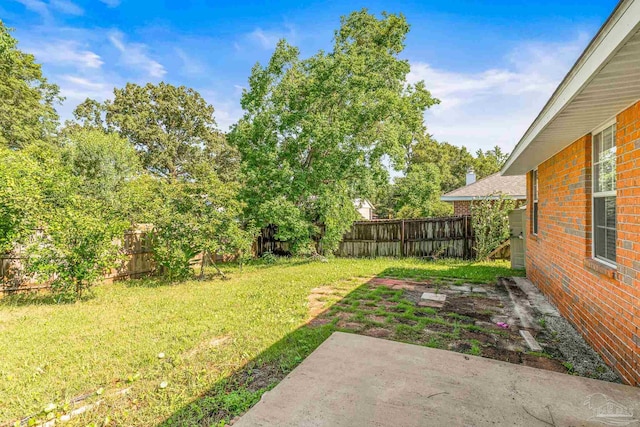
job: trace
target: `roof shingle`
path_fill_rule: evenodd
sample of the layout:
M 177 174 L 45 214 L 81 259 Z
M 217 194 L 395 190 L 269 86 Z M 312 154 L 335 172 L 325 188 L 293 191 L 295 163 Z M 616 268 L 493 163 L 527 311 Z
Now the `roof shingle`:
M 500 173 L 495 173 L 477 181 L 472 184 L 464 186 L 443 195 L 440 200 L 447 201 L 468 200 L 483 198 L 492 196 L 496 197 L 500 194 L 511 197 L 515 199 L 526 199 L 526 175 L 508 176 L 501 176 Z

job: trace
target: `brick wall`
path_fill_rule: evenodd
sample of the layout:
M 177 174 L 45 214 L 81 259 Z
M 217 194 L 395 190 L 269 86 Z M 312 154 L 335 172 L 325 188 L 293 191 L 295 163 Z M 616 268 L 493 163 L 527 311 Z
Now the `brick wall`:
M 629 384 L 640 385 L 640 101 L 617 116 L 616 140 L 617 148 L 617 271 L 592 259 L 591 182 L 591 135 L 584 136 L 542 164 L 538 168 L 539 231 L 537 236 L 532 235 L 531 213 L 534 204 L 528 203 L 527 275 L 550 299 L 585 338 L 622 377 Z M 527 191 L 531 201 L 532 180 L 530 172 L 527 177 Z
M 466 216 L 471 215 L 471 201 L 455 201 L 454 203 L 453 201 L 454 209 L 454 216 Z
M 472 201 L 453 201 L 454 209 L 454 216 L 471 216 L 471 211 Z M 516 202 L 515 208 L 522 206 L 526 201 L 518 199 Z

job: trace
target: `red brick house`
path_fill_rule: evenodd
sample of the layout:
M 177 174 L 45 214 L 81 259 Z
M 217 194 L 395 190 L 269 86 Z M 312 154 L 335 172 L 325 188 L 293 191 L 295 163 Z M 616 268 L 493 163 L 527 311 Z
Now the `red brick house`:
M 454 216 L 466 216 L 471 214 L 471 206 L 474 201 L 485 199 L 497 199 L 502 195 L 516 200 L 519 206 L 526 200 L 526 178 L 524 175 L 518 176 L 504 176 L 499 173 L 493 174 L 476 181 L 474 172 L 471 169 L 467 174 L 465 186 L 454 190 L 441 196 L 441 201 L 453 203 L 454 211 Z
M 527 212 L 526 261 L 527 275 L 548 297 L 628 384 L 640 385 L 640 0 L 622 0 L 561 83 L 517 145 L 501 172 L 505 175 L 527 174 Z

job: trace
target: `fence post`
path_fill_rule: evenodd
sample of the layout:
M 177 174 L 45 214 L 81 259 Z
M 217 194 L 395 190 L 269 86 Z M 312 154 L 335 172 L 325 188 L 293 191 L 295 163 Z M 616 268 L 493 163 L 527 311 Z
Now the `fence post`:
M 405 251 L 404 247 L 405 243 L 405 222 L 403 218 L 401 221 L 401 228 L 400 253 L 401 257 L 404 257 L 405 255 Z

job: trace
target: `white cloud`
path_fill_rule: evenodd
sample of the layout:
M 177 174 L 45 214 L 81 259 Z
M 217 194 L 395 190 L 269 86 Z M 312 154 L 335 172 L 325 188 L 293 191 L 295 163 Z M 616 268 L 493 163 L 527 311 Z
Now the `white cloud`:
M 50 18 L 50 12 L 48 6 L 45 2 L 38 0 L 15 0 L 19 3 L 25 6 L 27 9 L 40 15 L 45 19 Z
M 67 74 L 57 75 L 51 80 L 59 85 L 61 95 L 65 97 L 65 101 L 56 108 L 61 119 L 61 123 L 73 118 L 73 112 L 77 106 L 87 98 L 91 98 L 101 102 L 113 97 L 113 88 L 119 85 L 108 82 L 107 77 L 98 73 L 96 76 L 89 77 L 73 74 Z
M 249 37 L 253 40 L 259 44 L 265 49 L 271 49 L 275 47 L 279 39 L 280 39 L 279 34 L 267 32 L 258 27 L 257 29 L 250 33 Z
M 147 53 L 147 46 L 139 43 L 126 43 L 122 32 L 115 30 L 109 34 L 109 39 L 111 42 L 121 54 L 121 58 L 122 62 L 134 68 L 140 69 L 146 72 L 150 77 L 157 78 L 161 78 L 166 74 L 166 70 L 163 65 L 149 57 Z
M 79 16 L 84 14 L 84 10 L 79 6 L 69 0 L 51 0 L 47 3 L 41 0 L 14 0 L 19 3 L 23 4 L 27 9 L 40 15 L 44 20 L 51 20 L 51 11 L 52 9 L 61 13 L 71 15 L 75 15 Z
M 183 49 L 179 48 L 174 48 L 175 52 L 178 57 L 182 62 L 182 70 L 185 74 L 192 75 L 196 75 L 201 74 L 205 71 L 205 67 L 202 62 L 186 53 Z
M 204 90 L 197 90 L 208 103 L 214 106 L 214 117 L 218 126 L 218 128 L 225 132 L 242 117 L 243 111 L 240 105 L 239 96 L 235 96 L 223 98 L 213 90 L 203 89 Z
M 256 43 L 264 49 L 274 49 L 276 46 L 279 40 L 284 38 L 291 43 L 297 38 L 297 32 L 293 26 L 287 24 L 284 31 L 276 31 L 264 30 L 258 27 L 247 35 L 248 39 L 254 43 Z M 239 45 L 234 45 L 238 50 Z
M 111 8 L 114 8 L 120 5 L 121 1 L 119 0 L 99 0 L 106 5 Z
M 50 0 L 50 6 L 55 9 L 63 13 L 71 15 L 75 15 L 79 16 L 84 14 L 84 10 L 79 6 L 68 0 Z
M 582 33 L 574 40 L 564 43 L 523 43 L 505 56 L 507 66 L 493 68 L 477 73 L 454 72 L 436 68 L 426 63 L 412 62 L 408 80 L 413 83 L 422 79 L 433 95 L 441 100 L 441 104 L 434 107 L 424 115 L 430 133 L 438 140 L 466 146 L 470 151 L 485 150 L 497 145 L 506 150 L 511 150 L 532 122 L 583 49 L 587 42 L 587 37 Z
M 38 43 L 31 47 L 27 45 L 24 49 L 35 55 L 38 62 L 47 63 L 54 65 L 74 65 L 81 68 L 91 68 L 96 69 L 101 67 L 104 63 L 101 57 L 92 51 L 82 48 L 79 42 L 70 40 L 57 40 L 57 41 Z

